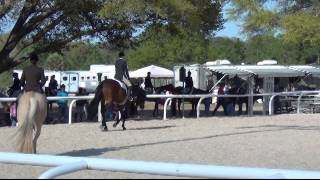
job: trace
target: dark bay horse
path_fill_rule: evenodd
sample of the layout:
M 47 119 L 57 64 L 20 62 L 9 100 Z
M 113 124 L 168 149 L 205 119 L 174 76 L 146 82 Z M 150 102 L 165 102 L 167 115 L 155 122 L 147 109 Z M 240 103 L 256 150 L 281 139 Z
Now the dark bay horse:
M 250 97 L 239 97 L 237 98 L 235 97 L 230 99 L 233 99 L 231 100 L 234 106 L 234 108 L 237 104 L 239 108 L 238 113 L 238 115 L 242 115 L 243 113 L 243 104 L 247 105 L 246 106 L 246 112 L 244 113 L 248 114 L 249 98 Z M 233 95 L 244 95 L 249 93 L 247 88 L 243 87 L 234 87 L 229 90 L 228 94 Z M 253 96 L 253 103 L 254 105 L 256 101 L 260 99 L 263 99 L 263 96 Z M 254 93 L 255 94 L 260 94 L 260 92 L 258 92 L 255 88 Z
M 201 98 L 193 98 L 191 99 L 185 99 L 186 102 L 190 102 L 192 106 L 192 109 L 190 113 L 188 114 L 191 116 L 196 116 L 197 105 L 200 99 Z M 200 89 L 194 88 L 191 94 L 189 95 L 206 95 L 211 93 L 209 91 L 205 91 Z M 185 94 L 184 91 L 183 87 L 177 87 L 175 91 L 177 95 L 187 95 L 189 94 Z M 182 116 L 181 109 L 182 99 L 178 99 L 178 108 L 180 116 Z M 202 102 L 207 106 L 209 105 L 210 107 L 210 103 L 205 103 L 211 100 L 209 99 L 207 99 Z M 208 109 L 210 108 L 205 108 Z M 207 111 L 206 113 L 208 113 Z
M 164 95 L 165 92 L 170 92 L 172 94 L 176 94 L 174 85 L 170 84 L 168 85 L 167 85 L 155 88 L 155 94 L 160 94 Z M 165 98 L 157 98 L 155 99 L 150 99 L 147 101 L 155 102 L 155 108 L 154 106 L 153 116 L 155 117 L 159 115 L 159 105 L 164 105 L 166 100 Z M 172 115 L 175 115 L 176 114 L 172 106 L 171 109 Z
M 96 90 L 94 99 L 91 102 L 88 108 L 88 119 L 92 119 L 97 115 L 99 103 L 101 103 L 101 112 L 103 116 L 102 125 L 102 130 L 104 131 L 108 131 L 105 114 L 106 114 L 107 109 L 111 111 L 113 113 L 113 117 L 117 120 L 113 127 L 115 127 L 120 123 L 121 119 L 123 122 L 122 126 L 123 130 L 126 130 L 125 123 L 127 116 L 127 103 L 128 99 L 126 90 L 122 88 L 120 84 L 116 81 L 111 79 L 107 79 L 100 83 Z M 119 117 L 121 114 L 121 118 Z
M 137 115 L 139 116 L 138 107 L 140 107 L 140 108 L 143 113 L 145 106 L 145 102 L 147 98 L 146 99 L 147 93 L 143 89 L 138 86 L 140 85 L 133 85 L 132 90 L 132 95 L 133 101 L 131 102 L 129 102 L 130 110 L 130 115 L 134 116 Z M 142 112 L 142 116 L 144 115 Z

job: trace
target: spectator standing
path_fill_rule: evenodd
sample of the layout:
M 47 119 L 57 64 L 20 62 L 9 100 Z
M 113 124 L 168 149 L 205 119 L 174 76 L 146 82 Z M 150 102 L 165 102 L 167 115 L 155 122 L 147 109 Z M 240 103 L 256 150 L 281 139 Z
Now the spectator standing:
M 21 89 L 21 83 L 17 73 L 13 73 L 12 75 L 13 79 L 13 84 L 8 91 L 9 98 L 10 97 L 18 97 L 19 93 L 20 95 Z
M 55 96 L 57 95 L 58 87 L 58 83 L 56 79 L 55 80 L 55 75 L 51 76 L 51 77 L 49 85 L 49 95 L 51 96 Z
M 55 80 L 55 75 L 51 76 L 51 77 L 48 89 L 48 95 L 51 96 L 57 96 L 58 88 L 58 83 L 56 79 Z M 53 107 L 52 107 L 54 102 L 52 101 L 50 102 L 49 103 L 49 108 L 51 111 Z
M 15 103 L 11 103 L 10 108 L 10 113 L 11 127 L 13 128 L 17 126 L 17 104 Z
M 224 104 L 225 104 L 224 102 L 224 98 L 220 97 L 218 97 L 216 107 L 213 112 L 213 115 L 214 117 L 217 111 L 220 107 L 221 105 L 224 109 L 225 116 L 226 114 L 226 110 Z M 219 85 L 218 95 L 225 95 L 225 84 L 223 83 L 221 83 L 220 87 Z
M 84 119 L 85 121 L 85 107 L 88 103 L 88 101 L 86 100 L 80 100 L 76 102 L 76 111 L 75 118 L 77 121 L 82 122 Z M 85 89 L 83 88 L 79 88 L 79 94 L 78 92 L 77 96 L 86 96 L 87 94 Z

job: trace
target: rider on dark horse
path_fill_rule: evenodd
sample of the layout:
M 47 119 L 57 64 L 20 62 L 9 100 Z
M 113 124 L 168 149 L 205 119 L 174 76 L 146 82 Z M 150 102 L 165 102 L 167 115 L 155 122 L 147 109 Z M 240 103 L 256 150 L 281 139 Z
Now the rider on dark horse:
M 194 87 L 193 80 L 191 75 L 193 74 L 189 71 L 188 73 L 188 77 L 186 77 L 186 80 L 185 83 L 186 81 L 185 94 L 192 94 L 193 92 Z
M 148 72 L 147 77 L 145 79 L 145 89 L 148 94 L 153 94 L 154 89 L 153 85 L 151 81 L 151 72 Z
M 132 84 L 130 81 L 129 70 L 128 72 L 128 67 L 126 59 L 124 59 L 125 55 L 124 52 L 120 52 L 119 55 L 119 59 L 116 61 L 115 66 L 116 73 L 114 78 L 119 81 L 123 83 L 127 86 L 128 90 L 128 95 L 129 99 L 131 98 L 131 94 Z

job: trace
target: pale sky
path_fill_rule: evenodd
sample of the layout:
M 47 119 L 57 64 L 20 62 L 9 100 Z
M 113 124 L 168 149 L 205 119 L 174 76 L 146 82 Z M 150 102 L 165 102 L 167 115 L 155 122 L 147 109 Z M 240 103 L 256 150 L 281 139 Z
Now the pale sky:
M 240 33 L 240 29 L 239 24 L 238 26 L 236 22 L 231 22 L 227 21 L 224 25 L 224 29 L 220 30 L 222 31 L 217 32 L 216 36 L 227 37 L 233 37 L 242 38 L 242 35 Z

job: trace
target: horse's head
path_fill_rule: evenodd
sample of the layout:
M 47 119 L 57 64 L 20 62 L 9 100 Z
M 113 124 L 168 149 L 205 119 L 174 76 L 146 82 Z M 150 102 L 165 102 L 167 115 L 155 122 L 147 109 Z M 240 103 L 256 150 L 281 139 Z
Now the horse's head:
M 145 102 L 147 95 L 145 91 L 141 88 L 140 87 L 135 85 L 136 86 L 132 86 L 132 97 L 135 103 L 136 102 L 138 104 L 143 103 Z
M 168 85 L 155 88 L 156 95 L 157 94 L 162 94 L 160 93 L 164 91 L 168 91 L 172 93 L 173 93 L 175 88 L 173 88 L 175 87 L 171 84 Z

